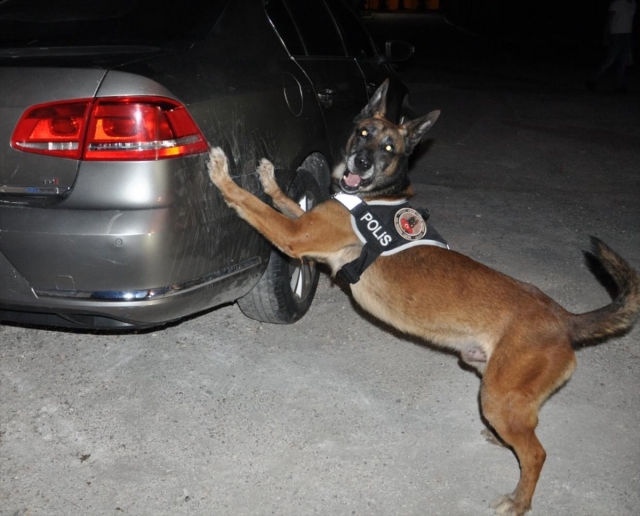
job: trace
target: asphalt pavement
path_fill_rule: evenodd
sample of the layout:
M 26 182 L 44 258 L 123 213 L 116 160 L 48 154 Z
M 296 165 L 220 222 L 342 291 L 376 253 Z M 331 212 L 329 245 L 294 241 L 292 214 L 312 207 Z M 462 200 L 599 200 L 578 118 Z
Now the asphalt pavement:
M 407 339 L 363 315 L 344 292 L 323 275 L 314 305 L 302 320 L 291 326 L 260 324 L 244 317 L 236 306 L 227 306 L 167 328 L 135 333 L 83 333 L 0 325 L 0 516 L 136 515 L 295 516 L 440 516 L 491 515 L 490 501 L 515 487 L 519 468 L 513 453 L 484 441 L 477 397 L 480 379 L 463 367 L 455 356 Z M 591 310 L 610 302 L 606 291 L 590 271 L 583 256 L 591 234 L 601 238 L 640 269 L 640 95 L 637 70 L 630 70 L 630 93 L 620 96 L 604 85 L 599 93 L 588 92 L 582 83 L 599 56 L 567 45 L 552 58 L 541 57 L 534 48 L 459 37 L 439 22 L 439 39 L 419 25 L 412 34 L 418 47 L 415 60 L 401 68 L 418 114 L 441 108 L 442 114 L 411 166 L 418 204 L 430 208 L 433 224 L 453 248 L 517 278 L 533 283 L 574 313 Z M 640 327 L 625 336 L 579 351 L 575 376 L 541 409 L 538 436 L 549 454 L 533 502 L 532 515 L 635 516 L 640 503 Z

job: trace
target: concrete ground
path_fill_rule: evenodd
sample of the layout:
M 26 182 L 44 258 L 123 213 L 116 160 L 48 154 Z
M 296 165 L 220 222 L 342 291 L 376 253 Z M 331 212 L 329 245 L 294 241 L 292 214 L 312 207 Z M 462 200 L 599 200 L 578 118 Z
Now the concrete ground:
M 395 334 L 363 316 L 350 299 L 325 276 L 309 314 L 294 326 L 262 325 L 244 317 L 235 306 L 227 306 L 168 328 L 129 334 L 86 334 L 0 325 L 0 516 L 138 515 L 295 516 L 319 515 L 428 516 L 492 515 L 489 501 L 515 487 L 519 465 L 511 452 L 484 442 L 477 398 L 480 378 L 461 367 L 456 357 Z M 443 111 L 413 169 L 418 204 L 430 207 L 433 223 L 454 248 L 519 279 L 532 282 L 573 312 L 589 311 L 610 301 L 605 290 L 590 272 L 581 253 L 592 234 L 602 238 L 640 269 L 640 98 L 636 71 L 627 96 L 586 92 L 582 81 L 598 57 L 563 55 L 547 60 L 523 49 L 423 37 L 416 61 L 402 69 L 418 114 L 437 108 Z M 534 500 L 532 515 L 610 516 L 636 515 L 640 503 L 640 328 L 628 335 L 578 352 L 578 368 L 571 381 L 542 408 L 538 434 L 549 455 Z

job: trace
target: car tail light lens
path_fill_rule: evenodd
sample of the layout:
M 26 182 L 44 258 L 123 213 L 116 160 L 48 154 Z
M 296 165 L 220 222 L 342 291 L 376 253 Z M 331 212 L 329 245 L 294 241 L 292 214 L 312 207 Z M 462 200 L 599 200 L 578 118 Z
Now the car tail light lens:
M 31 107 L 23 114 L 14 131 L 11 141 L 12 147 L 23 151 L 79 159 L 81 151 L 81 143 L 87 119 L 89 115 L 92 101 L 88 99 L 69 102 L 43 104 Z
M 32 106 L 21 117 L 12 136 L 11 146 L 19 150 L 74 159 L 93 160 L 152 160 L 191 155 L 208 151 L 208 143 L 184 106 L 176 101 L 160 97 L 116 97 L 101 99 L 85 99 Z

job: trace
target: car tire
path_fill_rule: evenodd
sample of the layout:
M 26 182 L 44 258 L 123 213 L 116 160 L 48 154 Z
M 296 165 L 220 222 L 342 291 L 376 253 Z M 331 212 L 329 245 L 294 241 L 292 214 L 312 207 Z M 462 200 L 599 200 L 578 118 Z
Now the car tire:
M 261 278 L 251 291 L 237 301 L 239 308 L 248 317 L 261 322 L 288 324 L 295 322 L 305 315 L 311 305 L 318 284 L 319 272 L 315 262 L 306 260 L 300 261 L 287 256 L 277 249 L 272 249 L 267 267 Z M 306 212 L 327 197 L 322 194 L 317 180 L 308 170 L 299 169 L 287 193 L 289 197 L 297 201 Z

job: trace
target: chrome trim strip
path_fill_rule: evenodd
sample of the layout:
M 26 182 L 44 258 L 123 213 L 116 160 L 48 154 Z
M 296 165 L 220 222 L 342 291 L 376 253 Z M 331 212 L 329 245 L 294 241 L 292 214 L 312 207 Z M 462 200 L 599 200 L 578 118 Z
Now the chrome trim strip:
M 156 300 L 185 293 L 208 285 L 258 266 L 264 261 L 260 258 L 256 257 L 241 263 L 230 266 L 204 277 L 175 285 L 144 290 L 122 291 L 99 291 L 91 292 L 87 291 L 65 290 L 34 289 L 34 293 L 39 297 L 74 299 L 80 299 L 94 301 L 123 302 Z
M 70 190 L 70 187 L 64 187 L 62 188 L 54 186 L 25 186 L 17 187 L 4 185 L 0 185 L 0 193 L 13 194 L 50 195 L 59 195 L 65 193 Z

